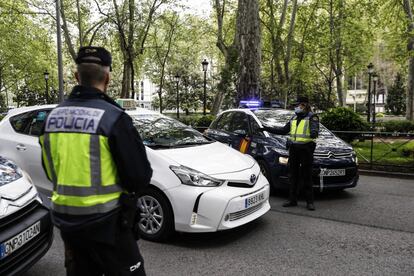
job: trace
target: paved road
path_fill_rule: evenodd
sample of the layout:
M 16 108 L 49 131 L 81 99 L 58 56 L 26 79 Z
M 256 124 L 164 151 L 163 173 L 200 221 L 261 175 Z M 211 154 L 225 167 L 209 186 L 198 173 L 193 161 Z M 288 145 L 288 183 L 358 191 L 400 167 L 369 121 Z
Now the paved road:
M 404 180 L 389 178 L 362 176 L 358 187 L 344 192 L 323 194 L 316 195 L 316 212 L 305 211 L 303 202 L 297 207 L 290 209 L 280 207 L 285 199 L 284 195 L 273 196 L 271 200 L 272 210 L 260 219 L 243 227 L 230 231 L 208 234 L 178 234 L 168 243 L 160 244 L 143 241 L 138 242 L 145 257 L 147 275 L 414 275 L 414 180 Z M 25 275 L 64 275 L 61 238 L 57 234 L 51 250 Z

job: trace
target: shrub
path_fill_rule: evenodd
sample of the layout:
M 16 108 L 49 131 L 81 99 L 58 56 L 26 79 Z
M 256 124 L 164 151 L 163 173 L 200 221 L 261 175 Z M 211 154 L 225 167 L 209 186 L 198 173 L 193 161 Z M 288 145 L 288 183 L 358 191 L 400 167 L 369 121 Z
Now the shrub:
M 378 113 L 376 113 L 376 117 L 379 118 L 383 118 L 384 116 L 384 114 L 380 112 Z
M 187 125 L 191 125 L 193 127 L 208 127 L 215 118 L 215 116 L 211 115 L 199 116 L 195 115 L 197 116 L 187 116 L 179 118 L 179 121 Z
M 384 131 L 389 132 L 414 132 L 414 122 L 407 120 L 392 120 L 383 123 Z
M 412 156 L 414 159 L 414 140 L 413 140 L 409 142 L 402 147 L 402 151 L 403 155 L 407 157 Z
M 6 116 L 4 115 L 0 114 L 0 121 Z
M 362 119 L 359 115 L 350 109 L 345 107 L 339 107 L 328 110 L 330 111 L 322 113 L 321 118 L 321 123 L 329 129 L 333 131 L 364 131 L 369 130 L 369 124 Z M 348 142 L 350 142 L 356 138 L 359 134 L 347 133 L 339 133 L 336 135 Z

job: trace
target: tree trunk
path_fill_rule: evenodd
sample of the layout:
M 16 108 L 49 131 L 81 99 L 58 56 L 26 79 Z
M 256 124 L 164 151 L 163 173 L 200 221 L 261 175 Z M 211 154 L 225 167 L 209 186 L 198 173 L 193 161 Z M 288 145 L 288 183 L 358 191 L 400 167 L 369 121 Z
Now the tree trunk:
M 414 19 L 413 12 L 411 4 L 411 0 L 404 0 L 404 9 L 406 14 L 409 21 L 408 30 L 409 38 L 407 46 L 407 49 L 410 55 L 408 63 L 409 68 L 408 69 L 407 97 L 406 114 L 406 118 L 409 120 L 414 120 L 414 55 Z
M 130 82 L 131 71 L 130 64 L 129 62 L 124 62 L 124 66 L 122 82 L 122 89 L 120 97 L 123 98 L 129 98 Z
M 258 0 L 238 0 L 238 6 L 237 17 L 236 44 L 238 48 L 239 56 L 239 70 L 237 86 L 237 94 L 238 100 L 243 99 L 256 98 L 260 97 L 260 84 L 261 62 L 261 37 L 260 28 L 259 5 Z
M 286 83 L 287 87 L 290 87 L 290 81 L 289 64 L 291 57 L 292 46 L 294 34 L 295 25 L 297 9 L 298 9 L 297 0 L 294 0 L 292 10 L 291 18 L 288 36 L 287 40 L 286 53 L 284 60 L 284 66 Z M 286 89 L 286 93 L 288 92 Z

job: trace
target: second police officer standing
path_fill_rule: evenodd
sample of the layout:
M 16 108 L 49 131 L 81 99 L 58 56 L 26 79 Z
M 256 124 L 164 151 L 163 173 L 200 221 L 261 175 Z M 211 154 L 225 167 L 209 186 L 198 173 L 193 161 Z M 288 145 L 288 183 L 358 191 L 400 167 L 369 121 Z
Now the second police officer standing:
M 60 229 L 65 248 L 65 263 L 67 275 L 145 275 L 143 259 L 139 251 L 133 230 L 134 220 L 137 209 L 137 197 L 148 185 L 152 175 L 152 170 L 142 141 L 130 118 L 121 107 L 105 94 L 110 80 L 111 54 L 102 47 L 84 47 L 79 50 L 76 61 L 78 70 L 75 75 L 79 85 L 75 87 L 67 100 L 51 111 L 46 121 L 44 132 L 40 137 L 43 164 L 48 177 L 54 184 L 51 201 L 52 217 L 54 224 Z
M 308 98 L 306 97 L 298 97 L 297 100 L 295 110 L 295 114 L 285 126 L 280 128 L 273 128 L 264 126 L 264 130 L 271 132 L 271 133 L 283 135 L 290 134 L 287 144 L 287 147 L 289 151 L 289 180 L 290 184 L 289 201 L 283 204 L 284 207 L 288 207 L 297 206 L 297 200 L 300 189 L 300 181 L 303 180 L 304 187 L 307 205 L 306 204 L 307 209 L 312 211 L 315 210 L 314 204 L 313 187 L 312 181 L 313 155 L 316 145 L 315 141 L 318 136 L 319 130 L 319 120 L 318 116 L 312 113 Z

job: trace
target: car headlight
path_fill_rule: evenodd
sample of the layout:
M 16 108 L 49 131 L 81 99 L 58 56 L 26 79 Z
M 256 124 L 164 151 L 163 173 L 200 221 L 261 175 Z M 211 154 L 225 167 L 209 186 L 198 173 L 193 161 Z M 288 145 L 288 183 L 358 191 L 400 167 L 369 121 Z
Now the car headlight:
M 279 157 L 278 160 L 280 164 L 287 165 L 288 163 L 289 158 L 287 157 Z
M 181 180 L 182 184 L 193 186 L 208 187 L 221 186 L 224 182 L 224 181 L 216 179 L 197 171 L 184 166 L 170 166 L 171 170 L 175 173 L 180 180 Z
M 23 174 L 21 170 L 13 163 L 9 161 L 6 161 L 8 162 L 4 164 L 0 164 L 0 186 L 3 185 L 7 184 L 16 180 L 17 180 L 22 177 Z

